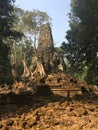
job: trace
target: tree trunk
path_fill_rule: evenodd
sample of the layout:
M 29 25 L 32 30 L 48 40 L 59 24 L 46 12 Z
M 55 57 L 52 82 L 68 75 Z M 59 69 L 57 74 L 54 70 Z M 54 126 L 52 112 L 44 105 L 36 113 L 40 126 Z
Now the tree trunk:
M 33 59 L 36 64 L 36 67 L 33 73 L 31 73 L 31 77 L 35 78 L 33 77 L 36 76 L 36 75 L 41 77 L 45 77 L 46 73 L 45 74 L 44 68 L 42 64 L 35 55 L 34 59 Z
M 17 69 L 16 62 L 12 64 L 12 74 L 15 79 L 16 77 L 17 79 L 18 75 Z
M 22 60 L 23 65 L 24 69 L 22 76 L 23 77 L 29 77 L 30 76 L 30 72 L 25 60 Z

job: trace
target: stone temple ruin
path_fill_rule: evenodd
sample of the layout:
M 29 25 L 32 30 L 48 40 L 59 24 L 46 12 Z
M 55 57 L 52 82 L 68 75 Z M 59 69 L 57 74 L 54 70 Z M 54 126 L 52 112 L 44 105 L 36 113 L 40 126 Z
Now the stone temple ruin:
M 37 54 L 38 58 L 43 65 L 45 71 L 47 75 L 47 73 L 54 72 L 60 70 L 64 71 L 66 68 L 66 66 L 62 56 L 58 54 L 55 50 L 53 40 L 51 28 L 49 24 L 48 23 L 43 25 L 42 25 L 40 29 L 40 31 L 38 43 Z
M 49 24 L 48 23 L 41 26 L 39 35 L 38 46 L 36 52 L 36 53 L 32 58 L 31 64 L 29 68 L 27 67 L 25 61 L 24 63 L 24 67 L 25 69 L 24 70 L 23 77 L 30 77 L 31 79 L 35 78 L 35 79 L 37 78 L 38 80 L 38 76 L 41 77 L 47 77 L 45 76 L 52 72 L 54 72 L 52 73 L 59 71 L 59 70 L 64 71 L 65 71 L 66 67 L 65 63 L 62 56 L 58 54 L 59 53 L 55 51 L 53 40 L 51 28 Z

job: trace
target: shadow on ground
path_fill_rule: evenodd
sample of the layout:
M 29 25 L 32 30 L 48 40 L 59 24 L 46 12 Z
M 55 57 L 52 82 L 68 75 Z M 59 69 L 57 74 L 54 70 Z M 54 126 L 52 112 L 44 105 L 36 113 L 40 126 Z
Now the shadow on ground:
M 93 101 L 98 100 L 98 95 L 96 94 L 91 100 L 87 97 L 83 95 L 79 95 L 77 94 L 71 97 L 72 98 L 62 96 L 60 95 L 55 94 L 54 96 L 53 92 L 49 89 L 49 91 L 48 89 L 44 90 L 45 89 L 40 90 L 39 88 L 39 91 L 34 92 L 36 93 L 33 93 L 29 91 L 22 92 L 18 94 L 14 93 L 15 92 L 10 92 L 6 94 L 0 94 L 0 110 L 1 120 L 3 116 L 4 117 L 6 117 L 4 118 L 11 116 L 11 117 L 15 117 L 15 115 L 22 115 L 24 113 L 28 113 L 31 109 L 34 110 L 43 106 L 47 106 L 49 103 L 53 103 L 57 102 L 62 103 L 68 101 L 66 102 L 77 101 L 82 102 L 82 104 L 85 103 L 83 104 L 89 103 L 93 103 Z M 46 92 L 48 91 L 48 93 Z M 97 103 L 96 105 L 98 105 Z

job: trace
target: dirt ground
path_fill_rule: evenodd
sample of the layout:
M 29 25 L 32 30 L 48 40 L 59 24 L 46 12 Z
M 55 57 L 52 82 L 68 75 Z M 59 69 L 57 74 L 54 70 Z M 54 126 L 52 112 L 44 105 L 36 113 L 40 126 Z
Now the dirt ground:
M 50 89 L 53 87 L 54 89 L 57 85 L 57 88 L 74 89 L 79 89 L 81 85 L 81 84 L 86 86 L 87 87 L 89 86 L 84 82 L 77 81 L 68 76 L 63 74 L 64 73 L 60 73 L 58 74 L 52 74 L 48 76 L 46 80 L 44 85 L 40 86 L 40 91 L 35 89 L 32 89 L 33 84 L 31 83 L 16 82 L 13 84 L 12 93 L 6 85 L 1 87 L 0 90 L 0 130 L 98 130 L 98 95 L 97 93 L 93 94 L 91 98 L 88 97 L 88 96 L 81 93 L 75 93 L 73 94 L 69 97 L 66 96 L 66 93 L 58 92 L 60 93 L 54 92 Z

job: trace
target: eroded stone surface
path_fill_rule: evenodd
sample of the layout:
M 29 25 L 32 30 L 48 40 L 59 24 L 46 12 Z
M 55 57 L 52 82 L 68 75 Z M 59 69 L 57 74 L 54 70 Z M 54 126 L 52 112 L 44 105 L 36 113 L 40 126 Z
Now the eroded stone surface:
M 44 26 L 43 24 L 40 30 L 38 45 L 37 52 L 38 57 L 42 63 L 44 67 L 46 73 L 54 72 L 59 70 L 59 69 L 63 71 L 64 71 L 65 64 L 62 56 L 57 53 L 54 48 L 54 46 L 52 34 L 51 28 L 49 24 L 45 24 Z
M 36 130 L 51 130 L 55 129 L 60 130 L 62 129 L 67 130 L 67 129 L 74 130 L 72 129 L 78 130 L 82 129 L 83 130 L 97 130 L 98 128 L 98 115 L 97 117 L 98 111 L 98 106 L 97 108 L 98 101 L 94 101 L 91 103 L 90 103 L 83 101 L 67 101 L 66 99 L 61 102 L 62 97 L 56 98 L 55 96 L 55 100 L 54 102 L 52 98 L 39 97 L 41 98 L 34 101 L 34 100 L 27 101 L 31 103 L 29 104 L 18 104 L 16 105 L 16 109 L 13 109 L 12 104 L 4 105 L 1 110 L 1 106 L 0 108 L 0 127 L 2 130 L 5 129 L 23 130 L 27 129 Z M 11 108 L 10 111 L 7 111 L 8 105 L 10 109 Z M 9 106 L 11 105 L 11 107 Z M 14 107 L 15 108 L 15 104 Z

